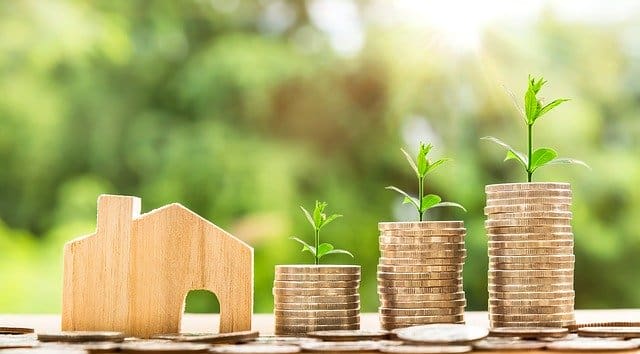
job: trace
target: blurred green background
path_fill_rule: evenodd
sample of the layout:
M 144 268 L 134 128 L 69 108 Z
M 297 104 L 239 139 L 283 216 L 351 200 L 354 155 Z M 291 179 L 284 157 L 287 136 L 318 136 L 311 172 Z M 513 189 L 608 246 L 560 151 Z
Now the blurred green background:
M 573 98 L 541 120 L 536 129 L 536 145 L 554 146 L 562 155 L 586 160 L 592 168 L 549 166 L 535 175 L 537 181 L 571 181 L 574 192 L 574 211 L 577 308 L 640 307 L 640 238 L 637 223 L 640 218 L 640 117 L 640 6 L 632 1 L 609 2 L 602 9 L 596 1 L 483 2 L 435 1 L 300 1 L 198 0 L 112 1 L 0 1 L 0 313 L 58 312 L 61 304 L 61 253 L 64 242 L 95 230 L 96 198 L 103 192 L 141 196 L 144 212 L 177 201 L 255 246 L 255 312 L 271 312 L 273 265 L 311 261 L 288 236 L 295 235 L 311 240 L 312 233 L 298 206 L 311 207 L 315 198 L 329 202 L 329 211 L 346 215 L 323 231 L 324 239 L 357 255 L 354 261 L 344 256 L 327 257 L 330 263 L 354 262 L 363 266 L 362 311 L 376 311 L 377 222 L 413 219 L 414 213 L 395 193 L 382 189 L 389 184 L 415 191 L 414 178 L 398 148 L 415 150 L 420 139 L 435 143 L 434 155 L 455 159 L 428 179 L 427 191 L 467 206 L 468 214 L 448 208 L 429 212 L 430 219 L 464 219 L 468 229 L 465 286 L 470 310 L 486 309 L 487 246 L 483 228 L 484 184 L 524 180 L 525 175 L 513 161 L 503 163 L 504 152 L 479 137 L 495 134 L 523 150 L 527 135 L 505 87 L 522 97 L 530 73 L 550 80 L 542 96 Z M 187 311 L 215 311 L 214 301 L 198 292 L 188 298 Z

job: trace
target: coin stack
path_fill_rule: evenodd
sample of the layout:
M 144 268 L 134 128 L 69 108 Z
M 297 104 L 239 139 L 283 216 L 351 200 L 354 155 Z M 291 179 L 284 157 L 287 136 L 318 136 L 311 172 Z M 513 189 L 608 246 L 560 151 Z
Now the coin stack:
M 381 256 L 379 260 L 377 275 L 380 304 L 379 312 L 382 327 L 388 330 L 416 325 L 435 323 L 463 323 L 466 301 L 462 281 L 462 273 L 466 252 L 464 241 L 466 230 L 462 221 L 430 221 L 426 222 L 379 222 L 379 243 Z
M 572 216 L 571 210 L 572 194 L 569 183 L 516 183 L 491 185 L 486 186 L 487 202 L 485 213 L 487 220 L 485 224 L 488 237 L 489 271 L 488 270 L 489 314 L 491 327 L 563 327 L 575 323 L 574 308 L 575 293 L 573 287 L 575 257 L 573 253 L 574 242 L 571 224 Z
M 360 328 L 359 312 L 360 308 L 360 297 L 358 292 L 361 276 L 360 266 L 352 265 L 278 265 L 275 269 L 275 278 L 273 291 L 274 297 L 275 333 L 279 335 L 301 335 L 311 331 L 328 330 L 355 330 Z

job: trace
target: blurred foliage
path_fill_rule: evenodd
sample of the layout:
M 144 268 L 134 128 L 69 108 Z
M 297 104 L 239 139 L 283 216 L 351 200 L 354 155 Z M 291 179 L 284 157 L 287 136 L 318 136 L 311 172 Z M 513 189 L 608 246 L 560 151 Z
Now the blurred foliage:
M 384 185 L 412 188 L 414 178 L 398 148 L 416 149 L 418 138 L 435 144 L 435 155 L 454 156 L 454 161 L 434 174 L 426 191 L 463 204 L 470 211 L 465 214 L 449 208 L 430 211 L 427 218 L 464 219 L 468 229 L 465 287 L 470 310 L 486 309 L 486 239 L 483 228 L 484 185 L 525 179 L 517 164 L 502 163 L 503 152 L 478 139 L 486 135 L 502 136 L 521 150 L 526 142 L 520 119 L 502 85 L 522 94 L 528 74 L 543 75 L 551 82 L 545 94 L 573 98 L 539 123 L 536 144 L 556 146 L 560 154 L 584 159 L 594 171 L 561 166 L 541 169 L 536 180 L 573 182 L 577 308 L 640 307 L 640 285 L 635 281 L 639 267 L 640 166 L 638 162 L 640 89 L 640 47 L 637 23 L 590 24 L 560 21 L 548 12 L 531 25 L 510 29 L 493 23 L 483 34 L 480 50 L 460 52 L 441 42 L 429 42 L 430 31 L 367 20 L 367 2 L 357 2 L 364 35 L 363 48 L 351 56 L 335 52 L 327 35 L 311 20 L 307 2 L 259 1 L 1 1 L 0 4 L 0 312 L 52 312 L 60 310 L 62 244 L 95 228 L 96 197 L 103 192 L 142 196 L 144 211 L 177 201 L 255 246 L 255 311 L 270 312 L 273 265 L 308 261 L 288 236 L 311 237 L 297 206 L 324 199 L 345 219 L 327 229 L 324 238 L 338 247 L 354 250 L 356 263 L 363 265 L 362 310 L 376 311 L 377 222 L 414 218 L 412 210 Z M 189 296 L 188 311 L 210 311 L 218 305 L 202 291 Z M 330 263 L 353 262 L 348 256 L 327 256 Z

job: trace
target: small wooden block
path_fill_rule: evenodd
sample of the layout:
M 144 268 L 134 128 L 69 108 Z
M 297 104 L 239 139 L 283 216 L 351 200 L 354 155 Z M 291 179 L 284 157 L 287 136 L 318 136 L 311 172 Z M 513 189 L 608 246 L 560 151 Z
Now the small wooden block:
M 220 304 L 220 332 L 250 331 L 253 306 L 253 248 L 179 204 L 170 204 L 140 216 L 141 204 L 139 198 L 127 196 L 101 195 L 98 200 L 97 228 L 95 233 L 68 242 L 64 249 L 64 271 L 62 325 L 63 331 L 119 331 L 131 336 L 147 338 L 155 334 L 180 332 L 180 325 L 187 293 L 191 290 L 200 289 L 209 290 L 217 296 Z

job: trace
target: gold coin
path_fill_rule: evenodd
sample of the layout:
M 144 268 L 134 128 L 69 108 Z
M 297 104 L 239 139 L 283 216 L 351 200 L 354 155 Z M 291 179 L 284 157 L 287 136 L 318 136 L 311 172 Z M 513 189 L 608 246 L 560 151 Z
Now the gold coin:
M 575 292 L 572 290 L 564 290 L 560 291 L 533 291 L 524 293 L 518 292 L 511 292 L 489 291 L 489 299 L 516 300 L 525 300 L 548 299 L 557 299 L 571 297 L 575 297 Z
M 360 274 L 304 274 L 282 273 L 275 273 L 275 280 L 284 281 L 360 281 Z
M 274 316 L 282 318 L 314 318 L 337 317 L 351 317 L 358 316 L 360 312 L 359 309 L 345 310 L 279 310 L 274 310 Z
M 467 303 L 465 298 L 456 300 L 440 301 L 416 301 L 402 302 L 382 299 L 380 302 L 381 307 L 387 308 L 404 309 L 412 309 L 435 308 L 440 308 L 465 307 Z
M 489 215 L 489 220 L 515 219 L 536 219 L 541 218 L 545 219 L 549 218 L 554 219 L 571 219 L 573 215 L 572 212 L 525 212 L 503 213 L 493 214 Z
M 40 333 L 37 334 L 37 339 L 41 342 L 100 342 L 104 341 L 111 342 L 122 342 L 126 336 L 122 332 L 104 331 L 60 331 L 62 332 Z
M 551 306 L 574 305 L 574 297 L 566 297 L 568 298 L 548 299 L 538 299 L 516 300 L 489 299 L 489 306 L 508 307 L 520 306 L 521 307 Z
M 494 242 L 509 242 L 532 241 L 536 241 L 540 242 L 547 241 L 564 241 L 573 240 L 574 236 L 572 232 L 549 232 L 545 233 L 531 233 L 509 234 L 510 233 L 503 234 L 489 233 L 487 234 L 489 241 Z
M 454 272 L 444 272 L 404 273 L 382 272 L 377 272 L 378 279 L 385 280 L 438 280 L 453 279 L 457 279 L 462 277 L 462 270 Z
M 383 315 L 392 316 L 430 316 L 453 315 L 464 315 L 464 307 L 437 308 L 419 308 L 407 309 L 387 308 L 381 307 L 378 312 Z
M 383 265 L 379 264 L 377 267 L 378 272 L 391 273 L 420 273 L 443 272 L 461 272 L 464 264 L 452 265 L 411 265 L 405 266 Z
M 336 342 L 341 341 L 352 341 L 375 340 L 380 340 L 389 339 L 390 333 L 386 331 L 353 330 L 333 330 L 331 331 L 317 331 L 308 333 L 308 337 L 320 339 L 324 341 Z
M 526 183 L 509 183 L 486 185 L 485 188 L 485 192 L 511 191 L 526 190 L 570 190 L 571 188 L 570 183 L 543 182 L 528 182 Z
M 489 256 L 489 262 L 498 263 L 558 263 L 575 262 L 575 256 L 571 254 L 567 255 L 557 255 L 523 256 Z
M 415 325 L 435 323 L 452 323 L 459 322 L 464 320 L 464 314 L 460 314 L 456 315 L 445 315 L 423 316 L 395 316 L 379 315 L 381 323 L 386 324 L 398 324 Z
M 564 189 L 548 189 L 546 190 L 531 190 L 509 191 L 504 191 L 486 192 L 486 199 L 489 200 L 503 199 L 526 198 L 550 198 L 565 197 L 569 198 L 572 197 L 572 191 Z
M 383 346 L 379 351 L 383 353 L 408 354 L 448 354 L 467 353 L 472 351 L 474 349 L 470 346 L 464 345 L 440 345 L 442 346 L 434 345 L 400 345 L 396 346 Z
M 410 326 L 421 325 L 430 324 L 434 324 L 429 322 L 421 323 L 410 324 L 396 323 L 385 323 L 381 322 L 381 327 L 386 330 L 393 331 L 395 331 L 406 328 Z M 460 321 L 447 322 L 447 323 L 456 324 L 465 324 L 464 320 Z M 442 322 L 434 322 L 437 323 L 444 323 Z M 411 347 L 415 347 L 412 344 Z M 420 346 L 415 346 L 418 347 Z
M 556 255 L 560 256 L 573 254 L 573 246 L 569 247 L 543 248 L 512 248 L 514 249 L 506 248 L 488 248 L 488 256 L 549 256 Z
M 484 214 L 488 216 L 492 216 L 498 215 L 504 213 L 516 213 L 539 212 L 571 212 L 571 205 L 563 204 L 558 205 L 548 204 L 511 204 L 513 205 L 492 206 L 488 206 L 484 208 Z
M 573 247 L 574 243 L 573 238 L 569 240 L 556 240 L 534 241 L 488 241 L 488 248 L 501 249 L 519 249 L 524 248 L 528 249 L 541 248 L 569 247 Z
M 207 344 L 188 343 L 180 342 L 171 342 L 167 341 L 163 342 L 151 341 L 139 341 L 137 342 L 129 342 L 120 345 L 119 352 L 126 353 L 204 353 L 208 353 L 210 346 Z M 53 353 L 49 349 L 46 353 Z M 82 353 L 86 353 L 86 351 L 82 351 Z
M 342 302 L 330 303 L 282 303 L 274 302 L 274 310 L 349 310 L 360 309 L 360 301 L 346 303 Z
M 453 243 L 446 243 L 439 242 L 435 243 L 411 244 L 388 244 L 380 243 L 379 250 L 384 251 L 433 251 L 452 250 L 456 251 L 463 250 L 465 246 L 465 242 Z
M 511 278 L 515 277 L 519 278 L 524 277 L 545 278 L 564 277 L 569 277 L 573 278 L 574 274 L 573 268 L 569 270 L 520 270 L 516 271 L 510 270 L 505 271 L 503 270 L 489 270 L 488 275 L 492 277 Z
M 575 323 L 575 321 L 567 320 L 569 321 L 490 321 L 490 326 L 492 329 L 499 328 L 505 328 L 503 327 L 512 328 L 542 327 L 563 328 Z
M 523 322 L 528 321 L 569 321 L 575 318 L 574 312 L 561 313 L 549 314 L 516 314 L 512 315 L 502 314 L 496 314 L 490 312 L 489 315 L 490 320 L 501 321 L 512 321 L 516 322 L 521 321 Z
M 418 229 L 416 230 L 435 229 L 458 228 L 464 228 L 464 221 L 422 221 L 420 222 L 378 222 L 378 228 L 380 231 L 393 230 Z
M 640 327 L 588 327 L 584 328 L 578 328 L 578 335 L 581 337 L 604 337 L 623 338 L 627 339 L 634 338 L 640 338 Z
M 280 289 L 313 289 L 336 288 L 356 288 L 360 285 L 360 281 L 285 281 L 275 280 L 274 283 L 274 287 Z
M 573 282 L 573 276 L 553 277 L 544 277 L 540 278 L 532 277 L 495 277 L 489 276 L 488 279 L 489 284 L 494 285 L 552 285 L 565 283 L 569 283 Z
M 160 334 L 152 336 L 153 339 L 164 340 L 170 340 L 176 342 L 189 342 L 196 343 L 221 344 L 238 343 L 258 338 L 259 334 L 258 331 L 246 330 L 248 331 L 243 331 L 211 334 L 205 333 L 186 333 L 164 334 Z
M 381 294 L 432 294 L 451 293 L 455 293 L 459 292 L 463 290 L 462 284 L 455 286 L 432 287 L 418 288 L 404 288 L 400 287 L 396 288 L 384 287 L 378 286 L 378 293 Z
M 455 258 L 459 258 L 466 257 L 466 252 L 465 248 L 460 250 L 432 250 L 422 251 L 418 250 L 410 251 L 386 251 L 384 250 L 380 251 L 381 257 L 390 258 Z
M 460 235 L 438 236 L 427 237 L 419 236 L 398 237 L 392 236 L 379 236 L 379 243 L 382 244 L 389 245 L 393 244 L 412 245 L 432 244 L 437 243 L 464 243 L 465 234 Z
M 386 280 L 377 278 L 378 286 L 385 287 L 435 287 L 456 286 L 462 283 L 462 278 L 453 279 L 435 280 L 430 279 L 426 280 Z
M 358 288 L 353 287 L 351 288 L 273 288 L 273 295 L 294 296 L 319 296 L 323 295 L 327 296 L 336 295 L 354 295 L 358 294 Z
M 521 285 L 523 284 L 512 285 L 492 284 L 490 279 L 488 286 L 488 290 L 491 292 L 542 292 L 546 291 L 551 292 L 564 291 L 568 291 L 573 290 L 573 282 L 560 283 L 548 284 L 541 284 Z
M 355 324 L 339 325 L 275 325 L 275 334 L 278 335 L 303 334 L 314 331 L 323 330 L 338 330 L 342 329 L 347 330 L 356 330 L 360 328 L 360 323 Z
M 491 228 L 514 227 L 539 226 L 571 226 L 572 219 L 568 218 L 536 218 L 534 219 L 494 219 L 485 221 L 485 226 L 487 229 Z
M 541 306 L 524 307 L 518 306 L 499 306 L 489 305 L 489 312 L 492 314 L 517 315 L 540 314 L 549 314 L 568 313 L 574 311 L 574 307 L 572 303 L 571 305 Z
M 359 265 L 275 265 L 275 274 L 282 273 L 307 274 L 360 274 L 361 268 Z
M 430 229 L 420 230 L 412 230 L 408 229 L 404 230 L 391 230 L 381 231 L 379 237 L 403 237 L 401 238 L 413 237 L 428 238 L 433 240 L 435 238 L 451 238 L 458 237 L 458 238 L 466 236 L 466 228 L 450 228 L 451 229 L 428 230 Z
M 495 206 L 512 205 L 572 205 L 572 197 L 519 197 L 521 198 L 514 197 L 516 198 L 492 199 L 487 199 L 486 206 L 491 207 Z
M 380 298 L 381 302 L 410 302 L 433 301 L 443 301 L 460 300 L 465 299 L 465 295 L 464 291 L 460 291 L 451 293 L 429 294 L 401 294 L 379 293 Z
M 490 270 L 553 270 L 574 270 L 574 262 L 554 262 L 538 263 L 534 262 L 530 263 L 529 262 L 523 263 L 509 263 L 491 262 L 490 260 L 489 267 Z
M 313 295 L 309 296 L 305 295 L 289 295 L 275 294 L 274 299 L 276 303 L 308 303 L 312 304 L 319 303 L 351 303 L 356 302 L 360 300 L 359 294 L 347 295 Z
M 323 318 L 315 317 L 289 317 L 275 315 L 275 322 L 276 326 L 283 325 L 287 326 L 288 325 L 344 325 L 351 324 L 360 323 L 360 319 L 358 315 L 354 316 L 342 317 L 321 317 Z
M 379 257 L 379 265 L 398 266 L 426 266 L 449 265 L 463 265 L 465 257 L 461 257 L 453 258 L 455 257 L 445 258 L 423 258 L 419 259 L 413 258 L 395 258 Z
M 571 233 L 573 228 L 570 226 L 531 226 L 518 226 L 496 227 L 485 227 L 488 235 L 502 235 L 509 234 L 507 235 L 530 234 L 540 234 Z

